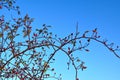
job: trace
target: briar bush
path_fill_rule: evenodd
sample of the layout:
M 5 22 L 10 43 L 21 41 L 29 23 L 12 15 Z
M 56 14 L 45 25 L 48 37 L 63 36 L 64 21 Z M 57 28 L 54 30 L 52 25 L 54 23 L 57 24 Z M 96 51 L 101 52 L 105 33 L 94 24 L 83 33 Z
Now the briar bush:
M 52 79 L 62 80 L 62 78 L 61 74 L 58 76 L 55 75 L 60 72 L 55 72 L 55 67 L 52 67 L 51 64 L 55 64 L 54 63 L 56 59 L 54 56 L 60 51 L 64 52 L 61 54 L 65 55 L 69 59 L 67 63 L 66 62 L 67 65 L 68 71 L 70 66 L 73 66 L 75 71 L 75 80 L 79 80 L 78 71 L 86 69 L 85 63 L 79 56 L 75 56 L 74 53 L 76 51 L 84 51 L 89 52 L 88 46 L 90 45 L 91 41 L 95 41 L 96 43 L 100 43 L 109 50 L 117 57 L 120 58 L 120 56 L 115 52 L 120 50 L 118 45 L 115 48 L 114 43 L 108 43 L 107 40 L 101 39 L 101 37 L 98 33 L 97 28 L 96 28 L 92 30 L 87 30 L 82 34 L 79 33 L 78 28 L 78 23 L 76 26 L 76 32 L 72 33 L 71 32 L 68 36 L 62 37 L 62 38 L 51 32 L 50 32 L 49 28 L 51 28 L 51 26 L 44 24 L 42 25 L 40 29 L 38 28 L 37 28 L 34 33 L 32 30 L 33 25 L 32 27 L 31 25 L 34 20 L 35 19 L 31 18 L 27 13 L 25 16 L 17 18 L 11 17 L 11 19 L 9 22 L 7 18 L 6 20 L 5 17 L 7 15 L 1 15 L 0 13 L 0 80 L 8 79 L 23 80 L 44 80 L 48 78 L 54 78 Z M 20 11 L 18 6 L 15 6 L 15 0 L 0 0 L 0 9 L 4 9 L 5 8 L 9 10 L 14 10 L 16 11 L 18 16 L 20 15 Z M 113 47 L 114 45 L 114 49 Z

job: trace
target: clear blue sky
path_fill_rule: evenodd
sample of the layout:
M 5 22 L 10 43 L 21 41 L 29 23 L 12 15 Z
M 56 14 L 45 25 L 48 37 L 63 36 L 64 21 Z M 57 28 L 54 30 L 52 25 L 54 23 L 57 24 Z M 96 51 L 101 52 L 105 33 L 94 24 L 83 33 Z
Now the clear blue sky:
M 31 17 L 35 18 L 35 22 L 33 23 L 33 27 L 36 28 L 42 27 L 40 26 L 45 23 L 46 24 L 53 26 L 51 30 L 55 33 L 62 37 L 70 33 L 75 31 L 75 27 L 77 22 L 79 23 L 79 31 L 82 32 L 85 30 L 91 30 L 97 27 L 100 35 L 102 35 L 102 38 L 108 39 L 110 42 L 114 42 L 116 44 L 120 45 L 120 0 L 21 0 L 17 1 L 17 3 L 20 7 L 22 12 L 22 15 L 25 15 L 27 12 Z M 116 80 L 120 79 L 120 59 L 117 58 L 109 51 L 103 46 L 95 43 L 93 42 L 90 47 L 90 51 L 91 50 L 89 53 L 81 52 L 81 54 L 80 56 L 82 60 L 86 62 L 86 66 L 89 67 L 84 71 L 79 71 L 79 76 L 80 80 Z M 56 57 L 60 56 L 56 62 L 56 71 L 57 69 L 58 73 L 62 73 L 63 79 L 64 80 L 73 80 L 74 78 L 74 72 L 71 67 L 70 71 L 68 71 L 66 70 L 67 66 L 62 62 L 67 61 L 64 54 L 62 57 L 59 53 Z
M 41 27 L 41 25 L 45 23 L 45 24 L 52 25 L 52 31 L 60 36 L 64 36 L 70 33 L 75 31 L 75 27 L 77 22 L 79 22 L 79 31 L 82 32 L 87 29 L 89 30 L 93 29 L 97 27 L 99 30 L 99 34 L 103 36 L 101 37 L 107 39 L 111 42 L 114 42 L 119 45 L 120 45 L 120 35 L 119 37 L 120 31 L 120 1 L 118 0 L 19 0 L 18 3 L 20 5 L 22 13 L 24 16 L 27 12 L 31 17 L 34 17 L 35 18 L 35 22 L 33 24 L 35 28 L 40 27 Z M 92 50 L 88 53 L 83 52 L 82 51 L 80 56 L 83 61 L 85 61 L 87 66 L 88 66 L 87 70 L 83 71 L 80 71 L 79 74 L 80 80 L 116 80 L 120 79 L 120 59 L 116 58 L 114 55 L 101 45 L 97 44 L 96 44 L 93 42 L 90 48 Z M 63 73 L 62 76 L 63 76 L 63 80 L 72 80 L 74 79 L 73 75 L 74 73 L 71 66 L 71 71 L 67 71 L 66 68 L 67 68 L 66 64 L 63 63 L 63 61 L 67 61 L 64 54 L 62 57 L 59 53 L 56 57 L 60 56 L 56 62 L 57 68 L 58 73 Z

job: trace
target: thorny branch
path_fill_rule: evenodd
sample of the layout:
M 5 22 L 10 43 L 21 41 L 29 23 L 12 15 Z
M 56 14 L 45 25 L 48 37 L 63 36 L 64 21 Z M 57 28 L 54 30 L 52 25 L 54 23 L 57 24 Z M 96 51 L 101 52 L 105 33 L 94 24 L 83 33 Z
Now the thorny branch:
M 46 78 L 51 78 L 59 80 L 62 80 L 61 75 L 58 78 L 56 75 L 55 68 L 51 67 L 51 63 L 54 63 L 55 59 L 56 60 L 54 56 L 60 51 L 64 52 L 63 53 L 69 60 L 67 63 L 68 71 L 71 63 L 75 70 L 75 80 L 79 80 L 78 76 L 78 72 L 80 69 L 83 70 L 87 68 L 84 64 L 86 63 L 84 62 L 83 62 L 79 56 L 74 56 L 75 51 L 79 51 L 83 50 L 87 52 L 89 52 L 88 46 L 90 46 L 91 41 L 95 41 L 102 44 L 104 46 L 113 53 L 116 57 L 120 59 L 120 57 L 118 53 L 116 52 L 120 50 L 119 46 L 116 46 L 116 48 L 114 48 L 114 43 L 108 43 L 107 40 L 103 40 L 98 34 L 97 28 L 93 29 L 95 30 L 87 31 L 89 30 L 86 31 L 82 34 L 79 33 L 78 27 L 78 23 L 77 22 L 76 28 L 76 32 L 74 33 L 72 33 L 67 36 L 63 38 L 58 37 L 55 33 L 55 36 L 49 29 L 51 26 L 44 24 L 43 24 L 41 29 L 36 29 L 35 33 L 34 31 L 33 33 L 31 24 L 32 23 L 34 19 L 29 17 L 29 15 L 27 14 L 22 18 L 13 18 L 12 16 L 12 20 L 13 22 L 11 23 L 5 20 L 5 16 L 1 16 L 0 19 L 0 75 L 1 79 L 15 78 L 15 77 L 20 79 L 21 80 L 29 79 L 30 80 L 43 80 Z M 4 3 L 4 0 L 2 1 L 0 5 L 0 8 L 5 7 L 9 10 L 14 8 L 15 9 L 20 13 L 18 9 L 18 7 L 14 7 L 13 2 L 14 4 L 14 0 L 6 0 Z M 49 71 L 53 72 L 53 75 L 48 73 L 50 72 Z M 21 41 L 19 40 L 17 39 L 21 39 Z

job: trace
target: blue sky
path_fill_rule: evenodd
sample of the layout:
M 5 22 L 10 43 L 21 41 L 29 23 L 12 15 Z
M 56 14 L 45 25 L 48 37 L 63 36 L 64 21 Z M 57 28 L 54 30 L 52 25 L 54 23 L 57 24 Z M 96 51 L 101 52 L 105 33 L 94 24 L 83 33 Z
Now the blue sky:
M 116 44 L 120 45 L 120 36 L 119 38 L 120 30 L 120 1 L 118 0 L 18 0 L 20 1 L 17 0 L 17 3 L 20 7 L 22 16 L 26 14 L 27 12 L 31 17 L 35 18 L 33 25 L 34 28 L 40 28 L 43 23 L 53 26 L 51 30 L 52 31 L 62 37 L 65 36 L 66 36 L 70 33 L 75 31 L 75 27 L 77 22 L 79 23 L 79 30 L 81 33 L 85 30 L 91 30 L 97 27 L 100 35 L 101 35 L 104 40 L 104 38 L 109 40 L 109 42 L 113 42 Z M 90 47 L 90 51 L 89 53 L 81 52 L 81 55 L 79 55 L 83 61 L 85 61 L 88 68 L 84 71 L 79 71 L 79 76 L 80 80 L 118 80 L 120 77 L 120 59 L 117 58 L 109 51 L 103 46 L 98 43 L 92 42 Z M 63 74 L 63 80 L 73 80 L 74 72 L 72 66 L 69 72 L 66 68 L 68 67 L 63 62 L 68 60 L 65 57 L 65 55 L 61 55 L 59 54 L 55 56 L 57 57 L 62 56 L 56 60 L 56 71 Z
M 19 0 L 18 3 L 20 5 L 22 13 L 22 15 L 25 15 L 27 13 L 32 17 L 36 18 L 35 19 L 35 21 L 33 24 L 34 26 L 32 27 L 36 28 L 41 27 L 41 25 L 45 23 L 46 24 L 53 26 L 51 30 L 55 33 L 62 37 L 67 35 L 70 33 L 75 31 L 75 27 L 77 22 L 79 23 L 79 31 L 82 32 L 85 30 L 91 30 L 97 27 L 100 35 L 102 35 L 102 38 L 108 39 L 111 42 L 116 42 L 114 43 L 120 45 L 120 37 L 119 39 L 120 30 L 119 32 L 120 26 L 120 1 L 118 0 L 35 0 Z M 118 80 L 120 77 L 120 59 L 116 58 L 113 54 L 101 45 L 97 44 L 93 42 L 90 47 L 91 51 L 89 53 L 81 52 L 81 54 L 80 56 L 83 61 L 85 61 L 88 68 L 84 71 L 80 71 L 79 74 L 80 80 Z M 69 72 L 66 69 L 66 64 L 62 62 L 65 61 L 66 63 L 67 59 L 66 60 L 65 55 L 61 55 L 59 54 L 55 56 L 57 57 L 62 56 L 56 60 L 55 66 L 56 65 L 56 71 L 58 71 L 58 73 L 62 73 L 63 77 L 63 80 L 73 80 L 74 72 L 72 66 Z

